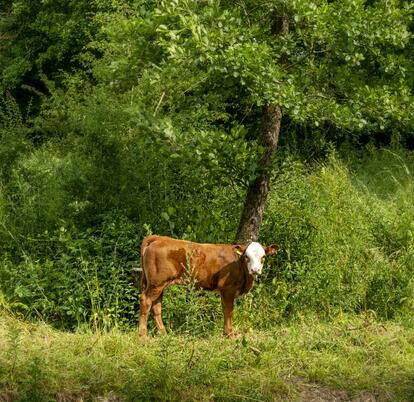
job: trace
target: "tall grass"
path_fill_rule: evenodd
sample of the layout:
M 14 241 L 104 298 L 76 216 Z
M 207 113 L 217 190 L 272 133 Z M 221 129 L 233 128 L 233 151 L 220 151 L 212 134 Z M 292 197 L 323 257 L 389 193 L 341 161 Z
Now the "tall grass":
M 183 336 L 175 336 L 150 338 L 144 343 L 138 340 L 135 332 L 92 332 L 66 333 L 53 330 L 45 324 L 27 324 L 3 314 L 0 318 L 0 400 L 38 400 L 77 401 L 81 400 L 146 401 L 154 400 L 167 401 L 239 401 L 250 400 L 271 401 L 318 400 L 357 400 L 410 401 L 414 396 L 413 376 L 414 366 L 413 330 L 389 323 L 378 324 L 368 316 L 353 318 L 343 315 L 328 323 L 310 318 L 275 327 L 270 330 L 248 333 L 236 340 L 229 340 L 219 336 L 211 336 L 206 339 Z

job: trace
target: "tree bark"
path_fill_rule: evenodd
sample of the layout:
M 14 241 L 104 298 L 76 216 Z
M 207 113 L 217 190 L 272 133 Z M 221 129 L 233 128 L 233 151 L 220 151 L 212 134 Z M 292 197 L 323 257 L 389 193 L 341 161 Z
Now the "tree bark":
M 270 187 L 270 183 L 271 167 L 275 151 L 277 147 L 282 117 L 282 111 L 280 107 L 276 105 L 267 105 L 263 108 L 262 121 L 262 125 L 260 142 L 266 148 L 258 166 L 258 175 L 254 181 L 249 185 L 236 237 L 236 243 L 245 243 L 249 241 L 257 241 L 262 221 L 264 209 Z
M 263 107 L 260 143 L 266 148 L 260 160 L 258 168 L 258 174 L 255 180 L 250 184 L 248 188 L 240 221 L 235 241 L 238 243 L 245 243 L 249 241 L 257 241 L 262 222 L 264 209 L 270 188 L 270 180 L 273 157 L 277 147 L 282 119 L 282 108 L 278 105 L 267 105 Z M 274 15 L 272 21 L 271 30 L 274 35 L 279 35 L 286 34 L 289 29 L 289 21 L 287 15 Z

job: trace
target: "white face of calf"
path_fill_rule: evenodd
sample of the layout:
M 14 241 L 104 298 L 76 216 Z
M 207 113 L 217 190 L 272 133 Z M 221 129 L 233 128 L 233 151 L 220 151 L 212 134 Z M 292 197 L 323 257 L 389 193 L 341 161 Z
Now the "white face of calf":
M 245 254 L 247 262 L 247 266 L 248 270 L 251 275 L 261 274 L 264 262 L 264 258 L 266 254 L 265 250 L 260 244 L 256 242 L 251 242 L 245 251 Z

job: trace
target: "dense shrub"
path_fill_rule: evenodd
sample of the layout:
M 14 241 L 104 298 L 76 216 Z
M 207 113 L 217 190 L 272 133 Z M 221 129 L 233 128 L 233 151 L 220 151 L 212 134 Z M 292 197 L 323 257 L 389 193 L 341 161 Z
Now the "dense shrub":
M 263 243 L 279 243 L 282 249 L 277 256 L 269 259 L 263 275 L 252 291 L 237 302 L 235 320 L 243 327 L 269 327 L 288 317 L 314 312 L 326 317 L 343 312 L 372 311 L 381 318 L 392 318 L 409 312 L 413 302 L 413 278 L 414 247 L 412 235 L 414 185 L 407 178 L 413 166 L 411 155 L 371 150 L 370 159 L 345 165 L 334 155 L 323 164 L 307 167 L 293 158 L 287 158 L 275 180 L 267 208 L 261 239 Z M 14 310 L 31 317 L 41 317 L 59 326 L 74 328 L 85 323 L 100 327 L 135 325 L 138 307 L 138 292 L 132 285 L 130 271 L 139 259 L 138 245 L 145 234 L 156 228 L 162 228 L 156 232 L 203 241 L 229 241 L 225 233 L 229 228 L 205 226 L 204 220 L 205 212 L 201 207 L 202 198 L 194 198 L 192 206 L 199 213 L 186 221 L 179 214 L 180 204 L 174 203 L 160 215 L 147 215 L 148 224 L 136 223 L 118 213 L 106 215 L 98 229 L 79 229 L 62 221 L 59 228 L 24 238 L 15 238 L 18 245 L 1 260 L 0 279 L 8 302 Z M 219 297 L 213 294 L 197 291 L 191 284 L 186 288 L 172 287 L 165 294 L 164 315 L 167 326 L 174 332 L 198 334 L 220 330 L 222 317 Z M 377 185 L 368 182 L 366 172 L 374 167 L 378 168 Z M 50 187 L 39 192 L 46 199 Z M 221 204 L 217 198 L 215 208 L 219 209 Z
M 131 269 L 136 263 L 140 233 L 132 226 L 124 222 L 106 221 L 100 232 L 86 231 L 82 233 L 76 232 L 73 228 L 61 226 L 57 231 L 52 233 L 46 232 L 42 235 L 32 239 L 33 244 L 29 254 L 23 252 L 20 261 L 7 255 L 3 258 L 0 269 L 0 280 L 7 294 L 9 306 L 24 316 L 43 318 L 58 326 L 73 329 L 88 322 L 95 327 L 104 328 L 128 325 L 135 320 L 137 305 L 137 289 L 132 286 Z
M 282 308 L 286 314 L 293 311 L 300 313 L 310 309 L 325 315 L 342 311 L 372 310 L 383 318 L 393 317 L 412 296 L 413 259 L 412 216 L 414 211 L 411 201 L 414 189 L 411 182 L 399 185 L 396 192 L 376 193 L 363 182 L 363 173 L 373 165 L 378 166 L 378 158 L 383 160 L 382 172 L 377 172 L 384 185 L 391 179 L 387 174 L 387 169 L 397 161 L 391 154 L 385 161 L 382 152 L 375 152 L 361 164 L 358 171 L 352 173 L 335 157 L 307 174 L 304 166 L 297 162 L 291 162 L 276 180 L 267 211 L 267 218 L 261 235 L 269 242 L 280 241 L 282 250 L 271 270 L 272 282 L 275 287 L 275 308 Z

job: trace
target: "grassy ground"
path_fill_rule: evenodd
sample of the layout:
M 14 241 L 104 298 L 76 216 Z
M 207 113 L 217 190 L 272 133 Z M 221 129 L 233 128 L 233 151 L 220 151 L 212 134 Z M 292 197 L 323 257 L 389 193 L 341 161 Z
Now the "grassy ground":
M 308 319 L 274 327 L 272 331 L 241 334 L 237 340 L 224 339 L 220 336 L 201 338 L 171 336 L 150 338 L 143 342 L 138 339 L 135 332 L 82 333 L 59 332 L 44 324 L 28 324 L 4 314 L 0 318 L 0 401 L 147 401 L 151 400 L 174 401 L 347 401 L 414 401 L 414 330 L 392 323 L 379 323 L 367 317 L 342 317 L 330 322 Z

